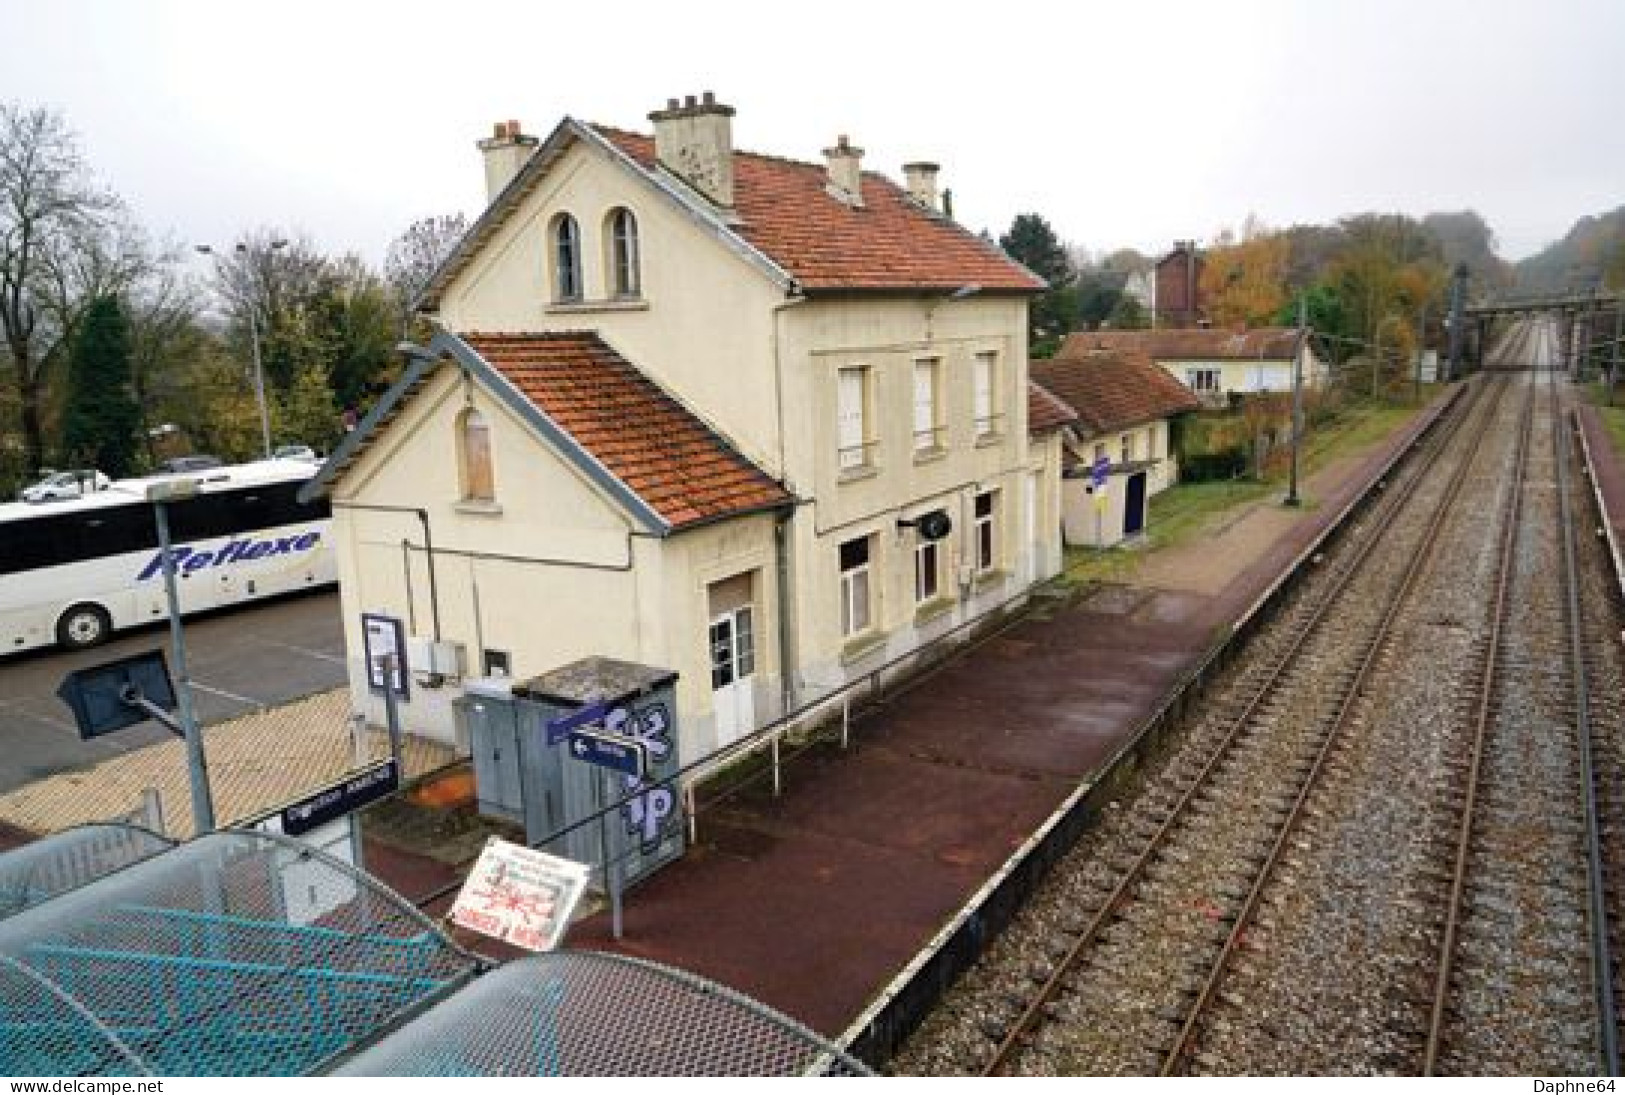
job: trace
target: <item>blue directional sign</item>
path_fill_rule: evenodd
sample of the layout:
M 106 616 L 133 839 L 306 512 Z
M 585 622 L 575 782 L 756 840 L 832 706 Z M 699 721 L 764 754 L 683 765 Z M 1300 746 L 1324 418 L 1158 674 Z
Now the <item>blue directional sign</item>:
M 577 759 L 642 779 L 648 771 L 647 749 L 642 742 L 581 730 L 569 732 L 569 752 Z
M 1106 455 L 1102 454 L 1095 458 L 1091 467 L 1091 480 L 1094 487 L 1099 488 L 1105 485 L 1110 469 L 1110 460 Z
M 573 731 L 585 726 L 602 722 L 611 709 L 609 704 L 601 702 L 587 705 L 566 715 L 562 715 L 546 722 L 547 745 L 555 745 L 564 741 Z

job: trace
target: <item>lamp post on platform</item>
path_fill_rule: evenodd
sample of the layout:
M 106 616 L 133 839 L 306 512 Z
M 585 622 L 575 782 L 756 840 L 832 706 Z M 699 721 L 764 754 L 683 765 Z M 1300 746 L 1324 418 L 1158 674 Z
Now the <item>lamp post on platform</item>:
M 255 391 L 262 433 L 263 454 L 268 460 L 273 454 L 264 379 L 258 318 L 258 303 L 255 299 L 239 297 L 228 291 L 228 295 L 247 311 L 250 330 Z M 288 245 L 287 239 L 276 239 L 269 242 L 267 255 L 273 255 Z M 218 253 L 209 244 L 198 244 L 195 249 L 202 254 L 218 257 Z M 238 242 L 234 249 L 240 255 L 247 256 L 250 250 L 247 244 Z
M 201 734 L 192 703 L 191 688 L 185 658 L 185 648 L 177 586 L 175 560 L 172 550 L 167 508 L 168 504 L 194 498 L 199 490 L 195 479 L 181 478 L 150 483 L 144 497 L 153 505 L 169 615 L 179 721 L 186 747 L 195 836 L 214 831 L 215 818 Z

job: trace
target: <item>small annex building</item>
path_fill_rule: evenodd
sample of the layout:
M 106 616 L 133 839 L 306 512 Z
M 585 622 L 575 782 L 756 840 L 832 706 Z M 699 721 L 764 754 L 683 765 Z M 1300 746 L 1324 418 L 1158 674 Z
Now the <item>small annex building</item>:
M 1065 543 L 1107 548 L 1144 531 L 1150 498 L 1177 481 L 1177 463 L 1171 448 L 1172 418 L 1200 409 L 1196 397 L 1142 354 L 1096 350 L 1073 356 L 1064 352 L 1059 357 L 1031 362 L 1033 382 L 1049 400 L 1070 410 L 1075 418 L 1061 429 L 1063 450 L 1062 517 Z
M 1077 357 L 1095 350 L 1123 351 L 1149 358 L 1209 406 L 1223 406 L 1231 396 L 1268 392 L 1288 393 L 1292 390 L 1294 358 L 1302 354 L 1302 382 L 1307 391 L 1325 386 L 1329 381 L 1329 370 L 1300 329 L 1279 327 L 1238 330 L 1193 327 L 1147 330 L 1103 330 L 1070 334 L 1058 356 Z
M 394 386 L 329 460 L 312 489 L 331 497 L 354 704 L 376 722 L 385 714 L 366 660 L 364 617 L 394 621 L 414 658 L 399 713 L 406 731 L 453 742 L 459 733 L 459 702 L 591 657 L 617 659 L 676 673 L 677 755 L 687 767 L 1002 606 L 1061 569 L 1060 444 L 1053 431 L 1033 443 L 1028 424 L 1027 309 L 1042 280 L 951 219 L 938 193 L 936 164 L 905 164 L 906 185 L 863 167 L 863 150 L 842 136 L 817 164 L 734 150 L 731 108 L 705 95 L 652 112 L 652 135 L 564 119 L 542 140 L 505 121 L 481 143 L 491 203 L 432 279 L 418 306 L 437 330 Z

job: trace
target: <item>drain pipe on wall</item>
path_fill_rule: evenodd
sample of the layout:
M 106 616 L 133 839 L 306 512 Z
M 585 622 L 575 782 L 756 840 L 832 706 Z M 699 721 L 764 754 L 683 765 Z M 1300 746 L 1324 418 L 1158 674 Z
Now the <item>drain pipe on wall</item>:
M 330 504 L 332 508 L 412 514 L 418 518 L 424 532 L 424 548 L 426 556 L 433 635 L 435 642 L 441 641 L 442 637 L 438 592 L 432 536 L 428 512 L 425 508 L 362 503 L 333 500 Z

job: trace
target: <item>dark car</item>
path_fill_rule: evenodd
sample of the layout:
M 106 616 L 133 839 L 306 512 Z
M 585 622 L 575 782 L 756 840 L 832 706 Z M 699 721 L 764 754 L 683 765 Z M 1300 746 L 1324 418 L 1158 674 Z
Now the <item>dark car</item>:
M 195 454 L 171 458 L 160 462 L 156 469 L 159 474 L 166 474 L 194 472 L 221 467 L 224 463 L 219 457 L 205 454 Z

